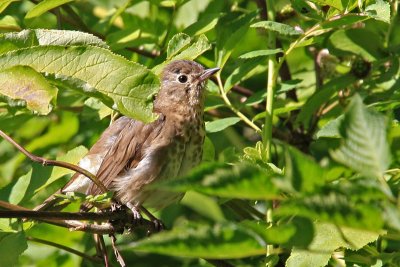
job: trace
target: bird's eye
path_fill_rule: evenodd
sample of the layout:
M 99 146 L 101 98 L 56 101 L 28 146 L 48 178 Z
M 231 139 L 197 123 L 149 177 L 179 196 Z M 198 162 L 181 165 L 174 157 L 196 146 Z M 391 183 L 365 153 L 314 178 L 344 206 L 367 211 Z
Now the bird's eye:
M 178 77 L 178 81 L 181 83 L 186 83 L 188 79 L 189 78 L 185 75 L 181 75 Z

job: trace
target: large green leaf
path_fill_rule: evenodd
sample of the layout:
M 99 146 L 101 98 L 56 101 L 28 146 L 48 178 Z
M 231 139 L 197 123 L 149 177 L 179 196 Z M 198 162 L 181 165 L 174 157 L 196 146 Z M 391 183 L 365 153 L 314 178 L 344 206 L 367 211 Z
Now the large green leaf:
M 0 94 L 4 95 L 14 100 L 23 100 L 26 104 L 27 108 L 40 114 L 48 114 L 51 110 L 55 100 L 58 90 L 54 86 L 50 85 L 44 77 L 33 69 L 27 66 L 16 66 L 0 71 Z
M 128 246 L 137 251 L 149 252 L 169 255 L 173 256 L 190 257 L 199 257 L 209 259 L 224 259 L 241 258 L 256 255 L 263 255 L 266 251 L 266 245 L 263 239 L 254 231 L 248 227 L 243 226 L 229 222 L 224 223 L 219 223 L 212 226 L 192 223 L 175 227 L 169 231 L 164 231 L 153 235 L 149 238 Z
M 345 113 L 341 129 L 341 134 L 343 138 L 342 144 L 338 149 L 330 151 L 333 158 L 339 162 L 366 176 L 371 177 L 380 178 L 387 169 L 390 162 L 390 153 L 387 138 L 387 134 L 386 129 L 387 125 L 385 117 L 378 113 L 368 109 L 364 105 L 360 96 L 356 93 L 353 97 Z
M 102 93 L 113 99 L 116 107 L 122 114 L 147 122 L 154 120 L 155 116 L 152 112 L 152 96 L 159 90 L 159 79 L 150 71 L 141 65 L 126 60 L 120 56 L 114 54 L 106 49 L 90 46 L 73 46 L 69 47 L 53 46 L 38 46 L 9 52 L 0 56 L 1 69 L 5 69 L 18 65 L 27 65 L 40 72 L 45 72 L 74 78 L 82 80 L 95 88 Z
M 108 46 L 104 41 L 97 37 L 91 34 L 83 32 L 75 31 L 64 30 L 44 29 L 26 29 L 19 32 L 15 32 L 5 33 L 0 35 L 0 44 L 12 43 L 18 48 L 23 48 L 40 45 L 40 46 L 53 45 L 88 45 L 97 46 L 105 48 L 108 48 Z
M 40 2 L 26 14 L 25 18 L 27 19 L 36 17 L 41 15 L 46 12 L 50 10 L 58 7 L 67 3 L 74 1 L 75 0 L 44 0 Z
M 237 164 L 232 166 L 216 163 L 208 163 L 198 167 L 187 176 L 182 179 L 170 180 L 158 185 L 160 187 L 167 190 L 183 192 L 190 190 L 197 191 L 206 194 L 230 198 L 261 199 L 275 199 L 280 198 L 279 193 L 272 181 L 274 175 L 272 171 L 267 171 L 245 164 Z
M 333 252 L 340 248 L 345 248 L 357 250 L 371 242 L 375 241 L 379 237 L 378 233 L 374 232 L 343 227 L 339 227 L 333 224 L 325 223 L 315 223 L 315 236 L 308 250 L 294 248 L 286 263 L 286 267 L 297 267 L 320 266 L 326 266 Z

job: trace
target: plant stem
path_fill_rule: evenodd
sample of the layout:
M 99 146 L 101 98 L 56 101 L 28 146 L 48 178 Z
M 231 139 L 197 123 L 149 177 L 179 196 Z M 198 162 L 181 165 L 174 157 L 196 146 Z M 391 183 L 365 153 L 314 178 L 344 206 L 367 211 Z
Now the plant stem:
M 248 118 L 246 116 L 233 106 L 226 94 L 223 87 L 222 81 L 220 76 L 220 72 L 219 72 L 215 75 L 216 77 L 220 93 L 221 96 L 228 107 L 229 108 L 240 118 L 249 126 L 254 129 L 257 133 L 261 134 L 261 129 Z
M 266 108 L 266 112 L 265 123 L 263 129 L 263 139 L 266 152 L 266 160 L 269 161 L 271 160 L 271 153 L 272 133 L 272 129 L 273 111 L 276 82 L 278 75 L 279 69 L 276 65 L 276 56 L 271 54 L 268 58 L 267 91 Z M 269 21 L 275 21 L 275 13 L 272 0 L 266 0 L 267 8 L 267 15 Z M 276 37 L 274 31 L 268 31 L 268 49 L 276 49 Z

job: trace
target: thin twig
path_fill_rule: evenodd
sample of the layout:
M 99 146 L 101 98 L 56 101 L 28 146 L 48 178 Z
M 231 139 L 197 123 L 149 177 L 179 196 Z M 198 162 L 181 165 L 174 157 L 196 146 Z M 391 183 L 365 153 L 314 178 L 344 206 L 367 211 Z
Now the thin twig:
M 116 245 L 116 239 L 115 235 L 110 235 L 111 240 L 111 244 L 116 258 L 121 267 L 125 267 L 126 265 L 126 264 Z
M 41 238 L 29 237 L 29 236 L 25 238 L 29 241 L 47 245 L 58 248 L 63 250 L 81 257 L 96 263 L 102 262 L 100 258 L 95 256 L 91 256 L 79 251 L 63 245 L 46 240 L 40 239 Z
M 88 171 L 76 165 L 66 162 L 59 161 L 55 160 L 50 160 L 37 156 L 33 154 L 28 151 L 9 136 L 2 131 L 0 129 L 0 136 L 7 140 L 10 143 L 18 149 L 22 153 L 33 161 L 41 164 L 45 166 L 56 166 L 61 167 L 75 171 L 87 177 L 91 180 L 101 189 L 102 193 L 106 193 L 108 191 L 104 185 L 99 181 L 95 175 Z

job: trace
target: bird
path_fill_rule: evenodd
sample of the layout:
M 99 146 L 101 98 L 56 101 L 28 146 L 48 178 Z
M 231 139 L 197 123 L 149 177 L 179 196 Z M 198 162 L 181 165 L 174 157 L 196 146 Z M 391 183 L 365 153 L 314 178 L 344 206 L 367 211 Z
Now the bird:
M 158 117 L 154 122 L 146 123 L 126 116 L 122 116 L 111 124 L 103 133 L 99 139 L 77 165 L 96 175 L 98 179 L 109 191 L 113 192 L 113 199 L 131 210 L 135 218 L 141 218 L 140 209 L 144 207 L 159 210 L 183 198 L 183 193 L 169 192 L 154 188 L 153 184 L 160 181 L 182 177 L 201 162 L 205 136 L 204 111 L 205 89 L 206 81 L 214 74 L 220 70 L 219 68 L 206 69 L 201 64 L 188 60 L 175 60 L 166 65 L 161 72 L 160 89 L 153 102 L 153 111 Z M 88 178 L 80 173 L 75 173 L 67 184 L 58 191 L 64 194 L 71 192 L 79 192 L 88 195 L 97 195 L 101 193 L 101 189 Z M 45 210 L 54 205 L 55 196 L 51 196 L 41 205 L 34 210 Z

